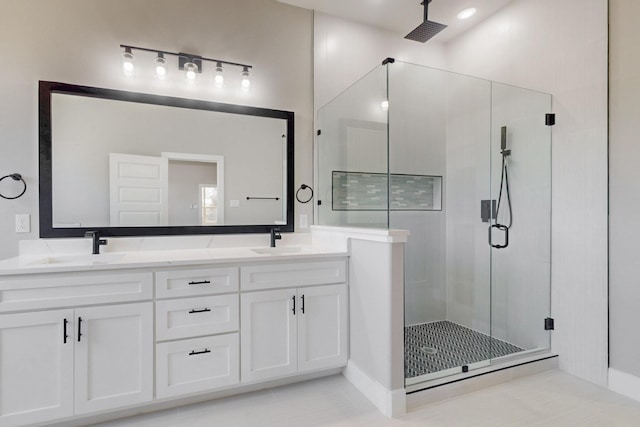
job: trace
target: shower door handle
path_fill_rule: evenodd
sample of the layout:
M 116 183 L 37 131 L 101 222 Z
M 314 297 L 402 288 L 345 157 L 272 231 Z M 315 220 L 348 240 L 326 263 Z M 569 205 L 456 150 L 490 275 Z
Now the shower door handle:
M 488 230 L 488 241 L 491 247 L 498 249 L 506 248 L 508 246 L 509 242 L 509 229 L 510 228 L 505 225 L 499 224 L 495 224 L 491 226 L 490 226 Z M 505 238 L 504 243 L 503 245 L 497 244 L 493 244 L 492 241 L 492 229 L 494 228 L 504 231 L 505 233 Z

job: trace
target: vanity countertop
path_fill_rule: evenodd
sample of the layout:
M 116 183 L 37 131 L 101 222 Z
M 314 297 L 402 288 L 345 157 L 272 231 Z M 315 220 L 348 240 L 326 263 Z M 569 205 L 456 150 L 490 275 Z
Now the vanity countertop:
M 283 261 L 291 261 L 326 257 L 347 256 L 348 252 L 344 250 L 322 248 L 310 246 L 279 246 L 275 248 L 263 247 L 205 248 L 199 249 L 161 250 L 122 252 L 106 252 L 98 255 L 80 254 L 24 255 L 0 261 L 0 277 L 13 275 L 89 271 L 158 267 L 197 266 L 244 262 Z

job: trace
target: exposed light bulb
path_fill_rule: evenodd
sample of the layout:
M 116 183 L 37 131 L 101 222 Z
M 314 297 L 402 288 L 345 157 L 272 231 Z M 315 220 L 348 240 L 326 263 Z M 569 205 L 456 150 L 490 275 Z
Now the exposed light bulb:
M 250 87 L 251 82 L 250 79 L 249 70 L 247 66 L 243 66 L 241 86 L 243 90 L 248 91 Z
M 125 50 L 122 55 L 122 59 L 123 73 L 127 76 L 132 76 L 134 71 L 134 64 L 133 62 L 134 56 L 131 50 L 131 48 L 125 46 Z
M 195 82 L 197 69 L 197 65 L 191 62 L 187 62 L 186 64 L 185 62 L 184 68 L 186 72 L 186 77 L 188 82 L 191 83 Z
M 389 101 L 387 100 L 383 100 L 380 105 L 382 110 L 384 111 L 388 111 L 389 107 Z
M 461 20 L 467 19 L 474 15 L 476 12 L 477 11 L 476 8 L 467 8 L 458 13 L 457 18 Z
M 155 61 L 156 61 L 156 67 L 155 69 L 157 77 L 162 80 L 166 77 L 167 70 L 166 69 L 166 61 L 164 57 L 164 54 L 159 52 L 157 57 Z
M 214 80 L 215 80 L 215 84 L 217 87 L 221 87 L 224 85 L 224 81 L 223 70 L 221 62 L 218 62 L 216 68 L 216 74 Z

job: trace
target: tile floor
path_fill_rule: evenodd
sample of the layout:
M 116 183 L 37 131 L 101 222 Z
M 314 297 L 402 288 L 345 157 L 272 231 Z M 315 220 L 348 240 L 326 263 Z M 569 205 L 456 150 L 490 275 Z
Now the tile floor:
M 343 376 L 338 375 L 272 389 L 183 407 L 96 425 L 100 427 L 142 427 L 257 426 L 261 427 L 278 426 L 361 426 L 365 427 L 388 426 L 406 426 L 443 427 L 470 426 L 477 427 L 546 426 L 593 427 L 640 426 L 640 404 L 608 390 L 556 370 L 515 380 L 416 409 L 397 419 L 384 418 Z

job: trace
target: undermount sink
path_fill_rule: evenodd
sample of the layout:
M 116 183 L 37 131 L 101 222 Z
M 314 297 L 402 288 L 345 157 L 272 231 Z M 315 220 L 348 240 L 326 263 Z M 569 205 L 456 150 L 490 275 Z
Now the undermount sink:
M 48 265 L 71 264 L 79 264 L 100 265 L 109 264 L 118 261 L 124 257 L 124 254 L 99 254 L 93 255 L 90 254 L 86 255 L 75 255 L 53 256 L 38 259 L 28 263 L 31 265 Z
M 272 247 L 256 248 L 250 249 L 254 252 L 260 254 L 282 254 L 299 253 L 303 249 L 299 246 L 281 246 L 279 247 Z

